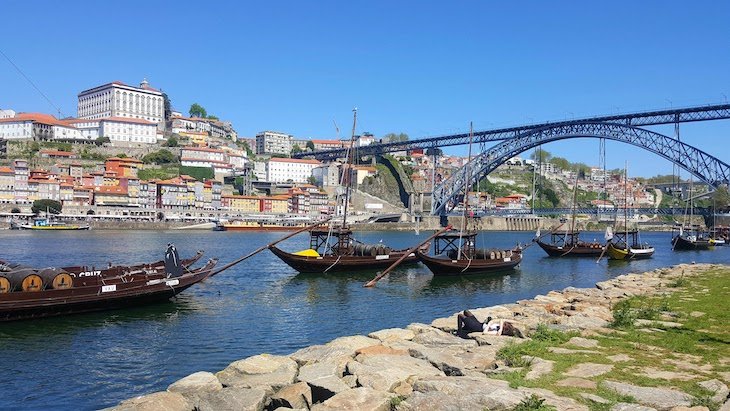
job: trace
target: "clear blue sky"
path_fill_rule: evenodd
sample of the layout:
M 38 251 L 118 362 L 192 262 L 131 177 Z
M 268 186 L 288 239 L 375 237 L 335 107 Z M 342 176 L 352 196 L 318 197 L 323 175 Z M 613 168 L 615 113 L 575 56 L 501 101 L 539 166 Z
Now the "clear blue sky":
M 129 1 L 112 3 L 26 1 L 3 2 L 0 47 L 66 115 L 76 115 L 76 97 L 79 91 L 115 80 L 137 85 L 143 77 L 169 94 L 175 108 L 184 112 L 196 101 L 210 112 L 233 122 L 240 135 L 252 137 L 260 130 L 280 130 L 302 138 L 336 138 L 333 120 L 339 125 L 342 137 L 350 135 L 352 107 L 359 107 L 358 132 L 369 131 L 379 136 L 389 132 L 406 132 L 412 139 L 466 131 L 470 120 L 476 129 L 621 112 L 724 102 L 730 95 L 730 1 L 497 2 L 483 1 L 445 2 L 425 1 L 209 2 Z M 56 111 L 0 56 L 0 107 L 23 111 Z M 682 139 L 730 163 L 730 119 L 682 127 Z M 633 175 L 671 174 L 671 165 L 658 157 L 626 145 L 608 143 L 608 167 L 622 167 L 627 158 Z M 554 154 L 590 164 L 598 164 L 598 140 L 576 140 L 544 146 Z M 656 130 L 671 135 L 671 127 Z M 464 153 L 464 148 L 446 152 Z

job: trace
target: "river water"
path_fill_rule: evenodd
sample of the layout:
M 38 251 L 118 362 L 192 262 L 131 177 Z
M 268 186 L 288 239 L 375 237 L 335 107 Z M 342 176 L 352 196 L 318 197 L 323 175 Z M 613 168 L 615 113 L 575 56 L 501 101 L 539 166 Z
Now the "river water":
M 189 289 L 170 302 L 124 310 L 0 324 L 0 374 L 4 383 L 0 409 L 96 409 L 114 405 L 123 399 L 165 389 L 171 382 L 197 371 L 219 371 L 233 361 L 261 353 L 287 354 L 306 346 L 323 343 L 342 335 L 366 334 L 379 329 L 397 327 L 450 315 L 460 310 L 512 302 L 569 286 L 593 287 L 595 283 L 629 272 L 641 272 L 680 263 L 699 262 L 730 263 L 730 246 L 702 252 L 671 252 L 669 233 L 643 233 L 643 239 L 658 248 L 653 259 L 628 262 L 603 261 L 597 265 L 595 259 L 549 258 L 536 246 L 527 248 L 521 266 L 505 275 L 434 278 L 424 265 L 400 267 L 372 289 L 362 287 L 376 272 L 322 275 L 299 275 L 267 250 L 239 265 Z M 128 264 L 160 260 L 168 242 L 174 242 L 183 258 L 200 249 L 226 263 L 282 236 L 278 233 L 256 233 L 172 231 L 4 232 L 0 232 L 0 259 L 37 266 Z M 425 239 L 429 233 L 367 232 L 356 236 L 365 243 L 383 242 L 401 249 Z M 532 240 L 532 232 L 482 232 L 478 238 L 480 247 L 509 247 Z M 308 247 L 308 237 L 300 235 L 279 245 L 294 252 Z M 602 233 L 586 233 L 584 240 L 602 239 Z

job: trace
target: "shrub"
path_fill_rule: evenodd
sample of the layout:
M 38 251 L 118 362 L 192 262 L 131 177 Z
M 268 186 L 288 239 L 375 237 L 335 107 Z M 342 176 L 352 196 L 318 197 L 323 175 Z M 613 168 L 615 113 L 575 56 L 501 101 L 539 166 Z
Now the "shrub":
M 629 300 L 622 300 L 617 303 L 613 308 L 613 315 L 614 319 L 610 325 L 615 328 L 620 328 L 631 327 L 636 319 L 636 315 L 633 311 Z
M 531 396 L 525 399 L 518 404 L 512 411 L 549 411 L 556 410 L 555 407 L 548 405 L 544 404 L 545 399 L 540 398 L 533 393 Z

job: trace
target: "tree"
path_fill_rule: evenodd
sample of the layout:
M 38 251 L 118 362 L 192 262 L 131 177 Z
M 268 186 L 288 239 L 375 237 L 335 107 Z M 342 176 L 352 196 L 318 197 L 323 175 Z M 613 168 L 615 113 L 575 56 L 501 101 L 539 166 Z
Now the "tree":
M 552 157 L 552 155 L 548 152 L 544 150 L 540 149 L 536 149 L 530 154 L 530 158 L 535 161 L 537 161 L 548 162 Z
M 157 164 L 168 164 L 177 162 L 177 159 L 174 154 L 169 151 L 170 150 L 162 149 L 161 150 L 147 154 L 142 159 L 143 163 L 150 164 L 152 163 Z
M 31 210 L 34 214 L 38 214 L 41 212 L 48 212 L 52 214 L 60 214 L 62 209 L 62 205 L 59 201 L 47 199 L 40 199 L 33 202 Z
M 560 157 L 554 157 L 549 161 L 554 165 L 562 170 L 568 170 L 572 169 L 572 165 L 567 159 Z
M 713 194 L 713 201 L 716 209 L 724 210 L 730 207 L 730 193 L 726 185 L 722 185 L 716 189 L 716 190 Z
M 442 149 L 438 148 L 428 148 L 426 151 L 426 155 L 429 156 L 435 156 L 439 157 L 443 155 L 443 153 Z
M 218 116 L 212 115 L 208 115 L 207 118 L 213 120 L 220 120 Z
M 317 185 L 317 179 L 313 176 L 309 176 L 308 179 L 308 183 L 313 185 Z
M 96 138 L 95 143 L 98 146 L 100 146 L 104 144 L 105 143 L 110 143 L 110 139 L 109 137 L 101 136 Z
M 310 150 L 310 151 L 314 151 L 315 149 L 315 147 L 313 141 L 309 140 L 308 140 L 306 144 L 306 148 Z
M 178 138 L 173 135 L 168 138 L 166 143 L 164 144 L 168 147 L 177 147 L 179 143 Z
M 383 139 L 387 142 L 400 142 L 407 141 L 409 140 L 409 136 L 407 134 L 403 133 L 396 134 L 394 133 L 389 133 L 385 135 Z
M 294 154 L 301 153 L 303 150 L 297 145 L 299 144 L 294 144 L 291 150 L 291 151 L 292 156 Z
M 165 125 L 170 120 L 172 111 L 171 106 L 171 102 L 167 94 L 163 92 L 162 94 L 163 98 L 164 111 L 164 115 Z
M 193 103 L 190 108 L 189 113 L 191 117 L 207 118 L 207 112 L 204 107 L 203 107 L 197 103 Z

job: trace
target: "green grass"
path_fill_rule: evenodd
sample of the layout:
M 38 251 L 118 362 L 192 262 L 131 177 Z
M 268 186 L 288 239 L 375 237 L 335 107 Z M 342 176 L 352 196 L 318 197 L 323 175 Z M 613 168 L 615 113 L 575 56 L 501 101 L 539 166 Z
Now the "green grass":
M 614 316 L 613 331 L 607 330 L 600 335 L 588 337 L 599 341 L 599 347 L 588 349 L 599 353 L 556 354 L 548 351 L 548 347 L 561 346 L 575 333 L 567 333 L 540 326 L 529 341 L 502 347 L 497 356 L 509 365 L 525 369 L 493 376 L 508 381 L 511 387 L 521 386 L 548 389 L 559 395 L 572 398 L 594 410 L 609 410 L 616 402 L 635 402 L 632 398 L 619 395 L 602 387 L 601 382 L 605 380 L 621 381 L 640 386 L 669 387 L 681 390 L 695 397 L 695 405 L 703 405 L 713 410 L 720 405 L 711 402 L 711 394 L 696 383 L 715 378 L 723 380 L 718 372 L 730 372 L 730 362 L 720 364 L 720 360 L 730 358 L 730 313 L 727 309 L 727 302 L 730 297 L 730 267 L 709 270 L 700 275 L 688 277 L 682 276 L 670 283 L 672 295 L 660 297 L 636 297 L 625 300 L 613 306 Z M 586 362 L 614 365 L 610 372 L 590 379 L 599 385 L 595 390 L 556 386 L 557 382 L 565 378 L 563 373 L 577 364 Z M 529 365 L 522 356 L 537 357 L 555 362 L 553 371 L 535 380 L 525 380 Z M 652 378 L 641 371 L 646 368 L 696 375 L 695 379 L 687 381 Z M 659 321 L 671 321 L 683 324 L 680 328 L 665 327 L 659 322 L 642 327 L 659 329 L 663 331 L 646 332 L 633 324 L 637 318 Z M 597 404 L 578 396 L 582 392 L 593 393 L 611 402 L 611 404 Z M 606 357 L 618 354 L 627 354 L 631 361 L 613 363 Z M 698 373 L 696 366 L 712 364 L 714 368 L 704 373 Z M 670 361 L 683 361 L 684 369 Z M 701 316 L 691 316 L 692 312 L 703 312 Z M 696 363 L 692 363 L 689 356 L 697 357 Z M 672 312 L 671 318 L 664 315 Z

